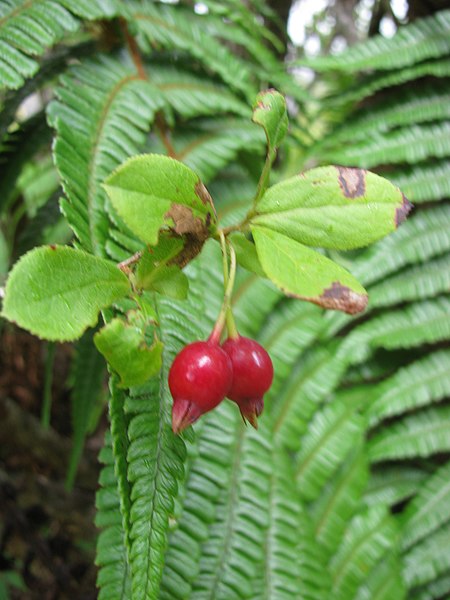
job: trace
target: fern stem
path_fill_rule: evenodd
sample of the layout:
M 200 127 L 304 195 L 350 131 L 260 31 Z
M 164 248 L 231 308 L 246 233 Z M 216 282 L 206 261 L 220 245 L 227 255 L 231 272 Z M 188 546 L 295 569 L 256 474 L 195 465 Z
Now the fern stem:
M 147 79 L 147 76 L 144 67 L 142 58 L 135 38 L 131 35 L 129 31 L 127 22 L 125 18 L 121 17 L 119 20 L 120 26 L 128 47 L 128 49 L 138 74 L 141 79 Z
M 137 43 L 135 38 L 129 31 L 127 22 L 125 18 L 121 17 L 119 20 L 121 29 L 125 39 L 129 53 L 136 68 L 139 78 L 145 80 L 149 79 L 144 67 L 144 63 Z M 168 156 L 175 158 L 177 154 L 168 135 L 168 127 L 162 112 L 157 112 L 155 119 L 155 124 L 162 142 L 166 149 Z

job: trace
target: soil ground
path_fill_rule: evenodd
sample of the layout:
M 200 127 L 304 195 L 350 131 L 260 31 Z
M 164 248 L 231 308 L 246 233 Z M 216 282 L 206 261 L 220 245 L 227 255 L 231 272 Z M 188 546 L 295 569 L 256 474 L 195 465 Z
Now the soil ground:
M 97 595 L 95 584 L 96 570 L 94 565 L 96 530 L 94 523 L 94 505 L 99 469 L 97 456 L 103 441 L 106 419 L 102 418 L 95 434 L 87 439 L 73 490 L 66 491 L 65 480 L 71 445 L 70 391 L 67 385 L 72 349 L 70 345 L 58 345 L 56 351 L 52 392 L 51 424 L 49 428 L 42 427 L 40 418 L 43 397 L 46 344 L 26 333 L 8 325 L 0 332 L 0 599 L 25 600 L 95 599 Z

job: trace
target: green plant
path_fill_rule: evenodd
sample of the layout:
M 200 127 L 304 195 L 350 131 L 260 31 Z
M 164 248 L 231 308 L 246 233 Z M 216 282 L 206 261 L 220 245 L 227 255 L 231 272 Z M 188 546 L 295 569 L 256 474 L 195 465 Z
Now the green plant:
M 40 263 L 90 274 L 94 296 L 84 305 L 75 293 L 76 316 L 62 303 L 59 322 L 30 323 L 56 338 L 80 335 L 101 310 L 107 325 L 96 337 L 113 369 L 109 407 L 111 428 L 100 457 L 104 465 L 97 500 L 99 587 L 102 598 L 288 598 L 439 598 L 448 592 L 448 410 L 443 400 L 448 393 L 448 351 L 440 345 L 448 338 L 448 211 L 445 205 L 419 210 L 396 232 L 366 251 L 353 250 L 372 240 L 370 226 L 360 234 L 330 227 L 343 207 L 321 206 L 321 218 L 309 222 L 296 194 L 323 180 L 330 186 L 330 198 L 341 198 L 337 173 L 348 183 L 343 190 L 357 190 L 368 160 L 419 204 L 448 196 L 445 135 L 445 82 L 448 77 L 447 12 L 442 12 L 427 25 L 413 24 L 411 37 L 418 40 L 414 54 L 400 53 L 406 34 L 367 46 L 373 64 L 355 61 L 353 70 L 381 68 L 345 88 L 347 79 L 338 75 L 339 60 L 325 65 L 324 81 L 339 92 L 319 102 L 320 114 L 308 113 L 308 96 L 280 68 L 270 49 L 271 35 L 242 3 L 207 3 L 210 12 L 201 18 L 188 7 L 136 2 L 90 5 L 83 14 L 67 2 L 61 4 L 48 45 L 62 39 L 62 46 L 39 63 L 29 54 L 42 55 L 44 47 L 25 45 L 15 18 L 36 8 L 19 3 L 4 10 L 11 30 L 0 41 L 21 62 L 1 58 L 10 85 L 20 90 L 2 98 L 2 151 L 6 161 L 4 219 L 13 223 L 22 200 L 16 173 L 24 177 L 37 148 L 29 133 L 36 132 L 43 155 L 48 156 L 49 129 L 40 114 L 41 134 L 32 121 L 17 124 L 14 114 L 20 98 L 57 80 L 54 99 L 45 109 L 54 131 L 54 161 L 65 190 L 60 204 L 76 236 L 76 248 L 39 248 L 17 263 L 32 273 Z M 224 401 L 181 439 L 171 434 L 167 373 L 177 351 L 184 345 L 207 336 L 220 312 L 223 292 L 219 228 L 227 235 L 245 269 L 238 269 L 232 306 L 241 334 L 257 339 L 271 354 L 276 372 L 258 432 L 244 428 L 235 406 Z M 161 227 L 177 227 L 162 206 L 155 223 L 123 205 L 121 177 L 146 163 L 169 164 L 161 152 L 179 160 L 200 175 L 216 202 L 219 227 L 211 216 L 206 238 L 180 242 L 157 234 Z M 305 107 L 299 121 L 317 137 L 306 144 L 303 128 L 292 121 L 273 186 L 267 187 L 278 140 L 270 143 L 265 164 L 263 130 L 250 123 L 247 106 L 269 81 Z M 367 304 L 363 287 L 352 278 L 344 281 L 356 293 L 320 297 L 346 266 L 368 289 L 370 302 L 362 320 L 286 297 L 277 287 L 335 308 L 359 310 Z M 441 76 L 444 86 L 429 81 L 416 105 L 409 90 L 393 88 L 425 74 Z M 309 280 L 297 277 L 293 259 L 277 260 L 283 252 L 311 265 L 327 265 L 319 286 L 317 274 Z M 288 175 L 311 159 L 360 167 L 354 171 L 324 167 L 309 170 L 301 183 Z M 79 345 L 78 362 L 99 360 L 89 336 Z M 357 104 L 378 89 L 398 98 L 387 105 L 374 96 L 370 110 Z M 144 151 L 151 156 L 130 161 L 108 180 L 110 199 L 100 184 L 128 157 Z M 57 182 L 52 189 L 40 188 L 40 209 L 54 205 Z M 50 3 L 42 2 L 36 16 L 36 46 L 42 27 Z M 82 29 L 82 19 L 104 18 L 103 29 Z M 412 145 L 408 132 L 420 119 L 433 123 L 421 128 Z M 155 255 L 144 251 L 135 267 L 128 259 L 143 250 L 144 243 L 153 244 Z M 100 55 L 94 42 L 99 38 L 114 50 L 110 56 Z M 34 243 L 62 243 L 48 229 Z M 289 216 L 275 210 L 281 194 L 289 205 Z M 38 154 L 38 173 L 55 168 Z M 12 235 L 7 258 L 21 254 Z M 178 267 L 193 256 L 202 241 L 203 249 L 181 272 Z M 375 190 L 382 180 L 371 175 L 364 179 Z M 319 137 L 325 125 L 338 121 L 341 125 Z M 278 99 L 274 105 L 275 123 L 283 116 Z M 340 62 L 348 72 L 353 49 Z M 161 360 L 161 376 L 151 377 L 146 365 L 157 371 Z M 147 286 L 151 301 L 136 293 Z M 256 247 L 245 234 L 250 223 Z M 30 292 L 24 285 L 22 313 Z M 84 436 L 87 419 L 77 419 Z M 194 215 L 206 226 L 205 211 Z M 259 277 L 262 269 L 277 285 Z M 307 247 L 326 247 L 324 255 Z M 349 217 L 363 225 L 356 211 Z

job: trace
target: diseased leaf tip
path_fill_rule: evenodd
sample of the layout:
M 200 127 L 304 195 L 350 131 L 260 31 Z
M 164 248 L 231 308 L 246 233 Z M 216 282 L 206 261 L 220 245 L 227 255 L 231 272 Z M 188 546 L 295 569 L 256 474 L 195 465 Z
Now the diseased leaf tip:
M 324 308 L 340 310 L 348 314 L 356 314 L 365 310 L 368 302 L 368 298 L 367 294 L 362 294 L 355 292 L 346 286 L 335 280 L 330 287 L 324 290 L 324 291 L 318 299 L 316 303 Z
M 402 194 L 402 203 L 400 207 L 396 209 L 395 216 L 395 224 L 397 228 L 403 221 L 405 221 L 409 213 L 413 209 L 413 204 L 408 200 L 404 194 Z

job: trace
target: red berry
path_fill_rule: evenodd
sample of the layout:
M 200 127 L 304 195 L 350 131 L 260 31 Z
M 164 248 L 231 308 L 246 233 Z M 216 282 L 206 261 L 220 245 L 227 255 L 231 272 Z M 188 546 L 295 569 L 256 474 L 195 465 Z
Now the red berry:
M 178 433 L 194 422 L 204 413 L 214 408 L 224 399 L 232 384 L 232 369 L 231 362 L 228 356 L 219 345 L 210 341 L 197 341 L 183 348 L 175 358 L 170 370 L 168 381 L 170 390 L 174 400 L 172 411 L 172 426 L 174 433 Z
M 270 357 L 265 349 L 256 341 L 245 337 L 239 336 L 235 338 L 227 338 L 222 347 L 231 359 L 233 371 L 233 381 L 227 396 L 238 404 L 243 418 L 248 420 L 257 429 L 257 418 L 263 411 L 263 397 L 272 384 L 273 376 L 273 366 Z

